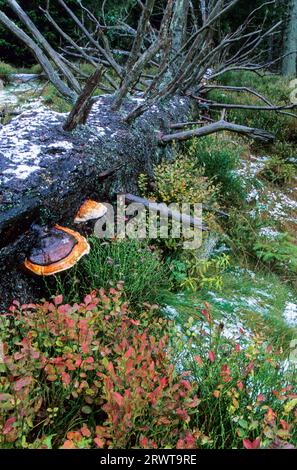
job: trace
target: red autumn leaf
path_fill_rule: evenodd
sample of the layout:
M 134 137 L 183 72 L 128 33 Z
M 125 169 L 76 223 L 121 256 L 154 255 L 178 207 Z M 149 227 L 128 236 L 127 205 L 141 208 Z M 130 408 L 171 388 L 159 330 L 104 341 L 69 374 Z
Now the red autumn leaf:
M 94 440 L 94 441 L 98 448 L 102 449 L 103 447 L 104 449 L 105 441 L 105 440 L 101 438 L 97 437 Z
M 215 362 L 216 357 L 213 351 L 210 351 L 208 352 L 209 358 L 212 363 Z
M 240 351 L 240 345 L 238 344 L 237 343 L 235 349 L 238 354 Z
M 91 432 L 86 424 L 84 423 L 80 431 L 81 431 L 81 434 L 85 437 L 89 437 L 91 436 Z
M 162 377 L 159 382 L 161 387 L 164 388 L 165 388 L 168 382 L 168 378 L 166 377 Z
M 149 442 L 147 438 L 147 437 L 144 436 L 140 438 L 139 442 L 141 447 L 145 449 L 148 449 L 149 447 Z
M 200 356 L 199 355 L 195 355 L 194 358 L 196 362 L 197 362 L 200 367 L 203 367 L 203 362 Z
M 7 434 L 11 432 L 13 429 L 13 425 L 16 421 L 16 418 L 14 417 L 8 418 L 4 425 L 3 430 L 3 434 Z
M 188 380 L 184 380 L 184 379 L 179 382 L 188 390 L 191 390 L 192 388 L 192 387 L 189 381 Z
M 117 392 L 113 392 L 113 396 L 116 402 L 120 407 L 124 406 L 124 400 L 123 396 L 119 393 Z
M 267 422 L 272 424 L 274 423 L 275 419 L 277 416 L 275 412 L 270 408 L 269 408 L 265 416 L 265 418 Z
M 244 388 L 244 387 L 243 383 L 239 380 L 238 379 L 237 384 L 238 389 L 242 391 Z
M 202 315 L 204 316 L 208 323 L 212 323 L 213 321 L 212 315 L 211 314 L 209 310 L 205 309 L 201 311 Z
M 23 388 L 31 384 L 32 380 L 32 377 L 28 376 L 29 377 L 24 377 L 20 379 L 19 379 L 15 382 L 13 387 L 15 391 L 19 391 Z
M 69 440 L 66 440 L 63 445 L 62 448 L 65 449 L 75 449 L 76 447 L 73 441 Z
M 125 360 L 126 359 L 129 359 L 135 352 L 135 351 L 133 347 L 129 347 L 129 348 L 124 355 Z
M 93 300 L 92 296 L 91 295 L 87 295 L 84 299 L 84 303 L 87 305 L 89 305 Z
M 125 371 L 126 369 L 126 375 L 128 375 L 134 368 L 134 364 L 132 359 L 129 359 L 126 364 Z
M 254 362 L 250 362 L 247 367 L 245 371 L 245 375 L 247 376 L 254 368 Z
M 249 449 L 259 449 L 260 447 L 261 442 L 259 438 L 253 441 L 248 440 L 250 439 L 244 439 L 243 442 L 244 448 Z
M 281 419 L 280 422 L 281 425 L 284 430 L 289 430 L 289 425 L 285 420 Z
M 66 372 L 63 371 L 61 375 L 62 377 L 62 381 L 64 385 L 69 385 L 71 381 L 71 379 L 70 375 Z
M 182 408 L 178 408 L 176 411 L 176 414 L 183 420 L 187 422 L 191 419 L 190 418 L 186 411 L 181 409 Z
M 56 306 L 61 305 L 63 301 L 63 295 L 58 295 L 60 296 L 56 296 L 54 299 L 54 302 Z

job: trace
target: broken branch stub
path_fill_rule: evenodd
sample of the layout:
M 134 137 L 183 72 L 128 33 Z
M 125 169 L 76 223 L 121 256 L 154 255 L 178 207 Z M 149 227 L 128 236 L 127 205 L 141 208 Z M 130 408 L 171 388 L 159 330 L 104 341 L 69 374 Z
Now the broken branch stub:
M 92 98 L 92 96 L 98 86 L 103 74 L 104 70 L 103 66 L 96 70 L 94 74 L 90 76 L 85 85 L 85 86 L 77 100 L 64 125 L 63 128 L 66 131 L 71 131 L 76 128 L 80 124 L 85 124 L 89 114 L 94 101 Z

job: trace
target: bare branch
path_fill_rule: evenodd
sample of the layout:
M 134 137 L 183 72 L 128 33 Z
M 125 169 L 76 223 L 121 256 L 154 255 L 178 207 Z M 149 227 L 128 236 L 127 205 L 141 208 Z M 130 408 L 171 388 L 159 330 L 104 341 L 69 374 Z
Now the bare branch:
M 37 62 L 41 65 L 44 71 L 51 82 L 60 93 L 68 99 L 72 101 L 76 100 L 76 93 L 72 90 L 61 80 L 53 67 L 51 63 L 38 45 L 23 31 L 0 10 L 0 22 L 6 27 L 22 41 L 32 52 L 36 58 Z
M 81 94 L 78 98 L 63 127 L 64 131 L 71 131 L 79 125 L 85 123 L 89 114 L 93 103 L 92 96 L 98 85 L 101 79 L 103 72 L 103 67 L 100 67 L 94 74 L 89 77 Z
M 104 47 L 101 46 L 92 36 L 83 24 L 77 17 L 73 12 L 65 3 L 63 0 L 57 0 L 61 6 L 65 9 L 69 16 L 72 18 L 79 28 L 85 35 L 88 39 L 98 50 L 105 58 L 109 62 L 111 66 L 120 77 L 122 76 L 122 69 L 119 65 L 115 60 L 113 56 L 108 49 L 108 42 L 104 40 Z M 105 38 L 102 32 L 102 36 L 105 40 Z
M 194 137 L 201 137 L 209 135 L 215 133 L 226 131 L 240 134 L 261 142 L 266 143 L 272 143 L 275 139 L 275 135 L 267 131 L 260 129 L 239 125 L 233 123 L 229 123 L 223 120 L 221 120 L 215 123 L 210 124 L 201 128 L 170 134 L 160 135 L 159 142 L 164 144 L 175 141 L 184 141 L 190 139 Z

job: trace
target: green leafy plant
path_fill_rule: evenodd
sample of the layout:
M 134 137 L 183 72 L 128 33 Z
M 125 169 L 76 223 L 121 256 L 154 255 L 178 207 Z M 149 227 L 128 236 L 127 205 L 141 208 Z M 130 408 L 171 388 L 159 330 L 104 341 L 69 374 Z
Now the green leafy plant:
M 198 387 L 198 398 L 202 401 L 198 412 L 195 416 L 195 424 L 207 448 L 291 448 L 297 445 L 296 421 L 297 411 L 296 378 L 294 363 L 286 364 L 287 353 L 271 346 L 262 335 L 255 332 L 245 331 L 239 326 L 233 337 L 226 335 L 224 323 L 213 320 L 210 304 L 206 303 L 204 310 L 195 312 L 185 323 L 179 323 L 180 330 L 179 339 L 174 342 L 178 362 L 187 369 Z
M 224 203 L 238 204 L 243 202 L 245 198 L 245 193 L 241 178 L 237 175 L 235 171 L 239 166 L 240 160 L 240 156 L 246 150 L 243 145 L 235 144 L 229 139 L 216 136 L 210 136 L 202 138 L 193 139 L 187 148 L 192 161 L 196 162 L 199 168 L 203 168 L 203 173 L 219 188 L 218 199 Z
M 273 183 L 281 186 L 289 184 L 293 181 L 296 175 L 296 170 L 293 164 L 288 163 L 280 157 L 274 156 L 266 162 L 265 166 L 261 172 L 260 171 L 260 176 L 265 179 Z
M 295 240 L 287 233 L 283 233 L 278 235 L 275 239 L 271 240 L 260 240 L 255 243 L 254 247 L 257 257 L 266 263 L 277 268 L 281 270 L 287 269 L 289 272 L 297 274 L 297 247 L 294 242 Z
M 215 258 L 207 259 L 202 259 L 195 255 L 192 254 L 186 258 L 187 270 L 187 278 L 181 282 L 181 287 L 188 288 L 192 290 L 196 290 L 200 288 L 213 289 L 221 290 L 223 287 L 223 278 L 222 274 L 227 270 L 230 265 L 230 256 L 223 254 Z

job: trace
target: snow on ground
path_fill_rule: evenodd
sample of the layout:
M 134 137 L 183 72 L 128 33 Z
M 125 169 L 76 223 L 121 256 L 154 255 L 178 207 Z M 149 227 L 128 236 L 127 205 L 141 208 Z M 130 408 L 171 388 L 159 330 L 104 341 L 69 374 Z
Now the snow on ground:
M 55 126 L 61 122 L 61 114 L 52 111 L 40 105 L 37 110 L 38 112 L 38 120 L 35 114 L 32 120 L 32 111 L 26 111 L 12 120 L 0 130 L 0 152 L 5 160 L 5 166 L 0 177 L 0 182 L 7 183 L 13 179 L 27 179 L 31 174 L 40 169 L 40 160 L 43 148 L 48 148 L 48 144 L 43 145 L 34 143 L 34 137 L 36 130 L 40 132 L 40 128 L 44 128 L 44 133 L 51 126 Z M 50 146 L 60 148 L 66 142 L 54 142 Z
M 293 326 L 297 326 L 297 303 L 287 302 L 283 315 L 288 325 Z

